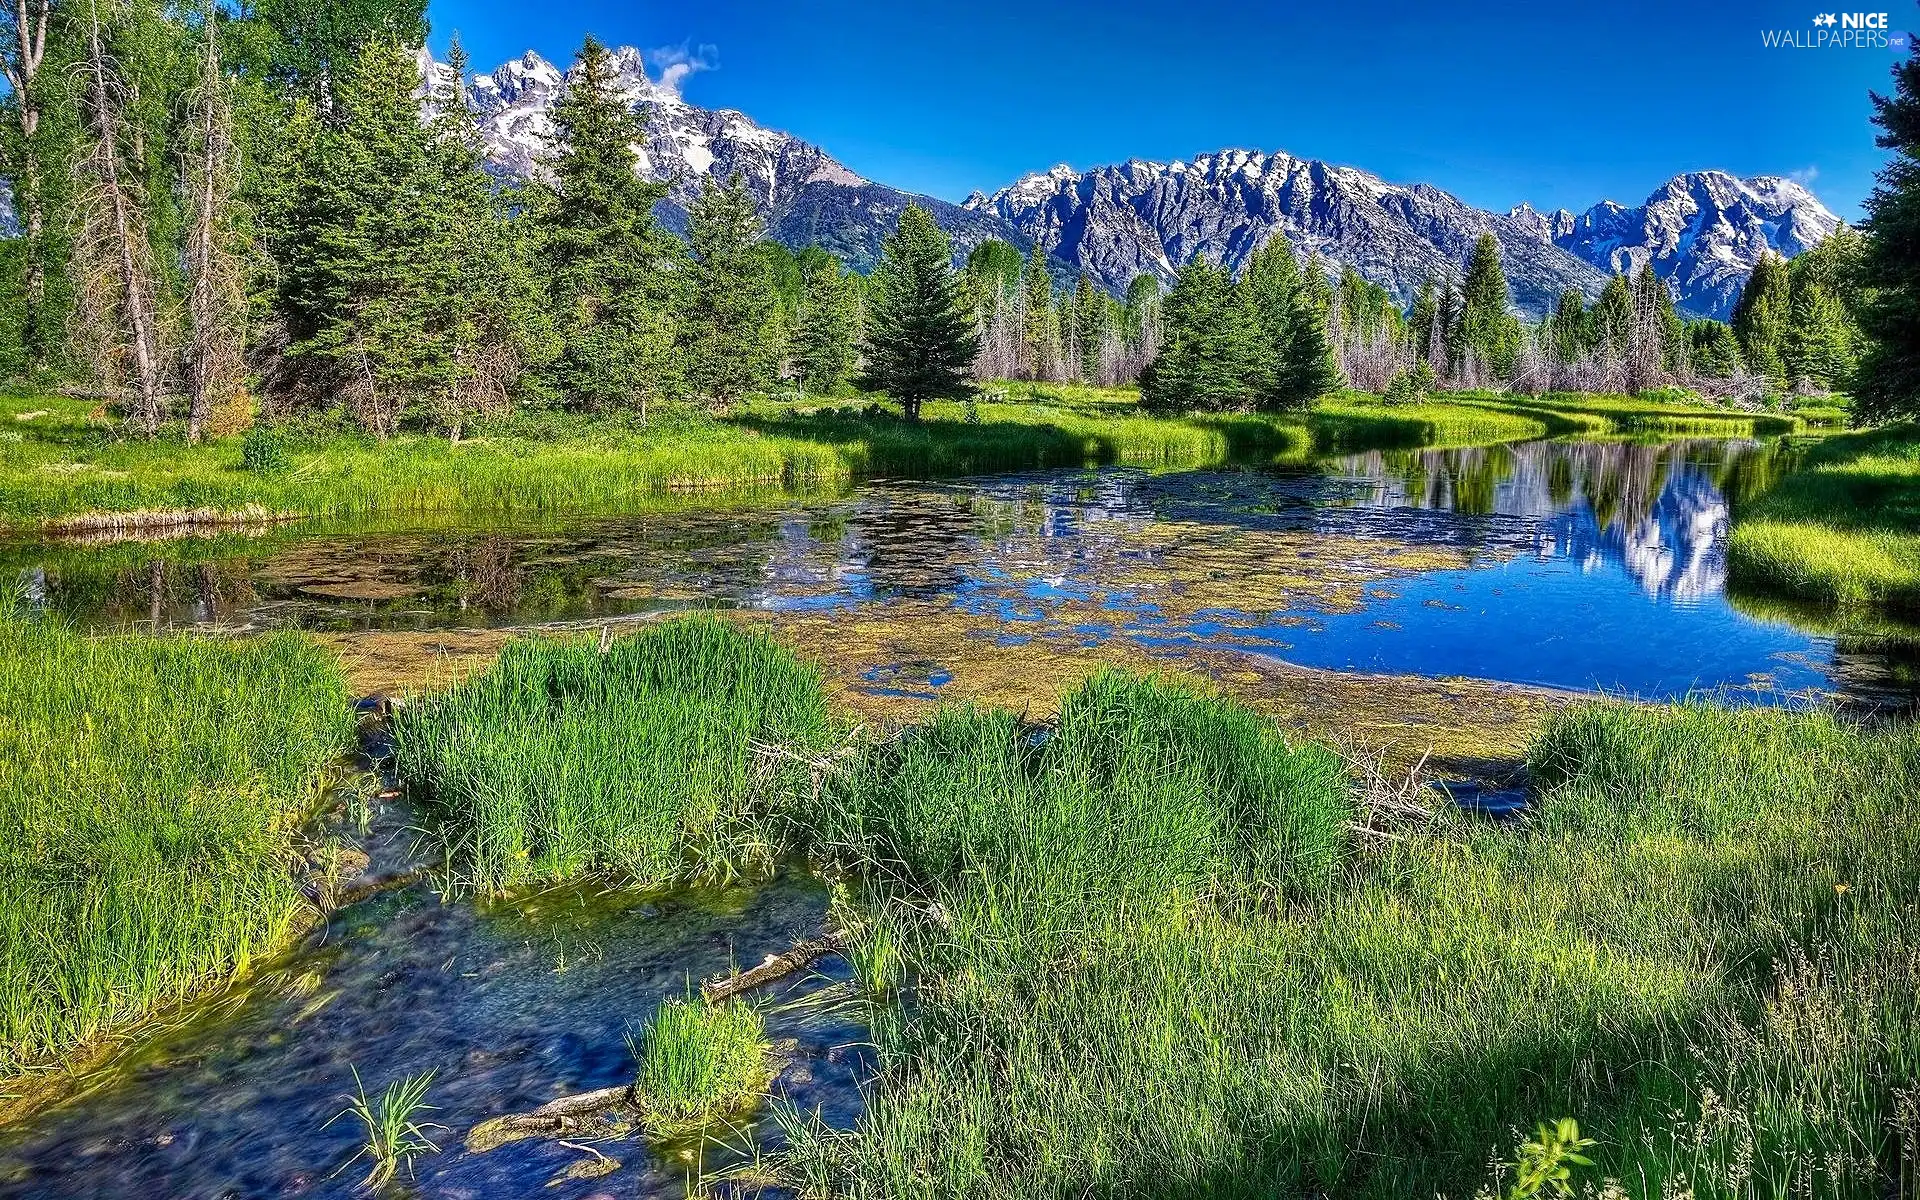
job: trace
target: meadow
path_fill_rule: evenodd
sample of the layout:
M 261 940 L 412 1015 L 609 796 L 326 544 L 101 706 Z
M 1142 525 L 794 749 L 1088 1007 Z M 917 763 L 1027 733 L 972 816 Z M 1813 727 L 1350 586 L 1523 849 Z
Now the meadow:
M 1728 544 L 1730 579 L 1739 588 L 1841 606 L 1874 608 L 1911 615 L 1920 613 L 1920 427 L 1908 425 L 1823 437 L 1808 448 L 1798 466 L 1757 499 L 1740 507 Z
M 309 910 L 296 883 L 296 834 L 352 743 L 354 722 L 338 666 L 322 649 L 294 635 L 226 642 L 194 637 L 81 637 L 51 621 L 0 610 L 0 1094 L 27 1071 L 234 974 L 283 941 Z
M 643 425 L 627 416 L 522 411 L 478 427 L 463 441 L 410 433 L 381 442 L 323 422 L 268 427 L 187 447 L 176 436 L 149 441 L 129 436 L 82 400 L 26 394 L 0 395 L 0 436 L 8 448 L 0 475 L 0 527 L 126 530 L 177 523 L 263 522 L 292 517 L 349 517 L 374 513 L 634 511 L 741 502 L 757 495 L 829 490 L 875 475 L 945 476 L 1046 467 L 1121 463 L 1153 467 L 1200 467 L 1232 462 L 1307 461 L 1313 454 L 1375 448 L 1485 444 L 1595 428 L 1742 434 L 1795 425 L 1794 419 L 1667 408 L 1622 397 L 1570 397 L 1552 403 L 1494 396 L 1438 396 L 1423 404 L 1390 406 L 1362 393 L 1339 393 L 1301 414 L 1142 415 L 1133 390 L 1013 383 L 992 388 L 980 403 L 929 403 L 922 422 L 908 423 L 874 399 L 750 401 L 723 420 L 670 411 Z
M 663 805 L 650 815 L 660 839 L 631 869 L 576 838 L 567 852 L 528 849 L 542 879 L 566 870 L 649 884 L 712 868 L 712 855 L 745 846 L 741 867 L 758 871 L 795 852 L 847 880 L 855 975 L 869 993 L 880 1072 L 854 1130 L 833 1130 L 788 1111 L 789 1144 L 774 1166 L 802 1194 L 910 1196 L 1467 1195 L 1515 1186 L 1535 1121 L 1577 1117 L 1595 1165 L 1574 1180 L 1607 1195 L 1644 1197 L 1885 1196 L 1910 1185 L 1920 1154 L 1920 931 L 1910 899 L 1920 880 L 1920 836 L 1906 810 L 1920 779 L 1920 738 L 1912 725 L 1858 726 L 1825 711 L 1586 703 L 1551 717 L 1528 751 L 1536 802 L 1521 820 L 1500 822 L 1357 788 L 1342 757 L 1188 681 L 1115 672 L 1095 674 L 1042 725 L 1005 710 L 950 705 L 916 726 L 851 735 L 820 708 L 817 676 L 767 641 L 700 620 L 613 645 L 541 649 L 565 670 L 532 669 L 525 649 L 440 702 L 478 722 L 525 724 L 525 713 L 484 710 L 473 698 L 522 686 L 584 721 L 699 780 L 719 779 L 727 837 L 700 804 Z M 567 818 L 445 812 L 457 828 L 541 835 L 636 819 L 620 790 L 568 765 L 578 744 L 535 737 L 503 774 L 473 759 L 472 792 L 550 774 L 568 783 Z M 687 663 L 697 645 L 696 691 L 771 675 L 777 702 L 725 733 L 669 703 L 666 718 L 622 698 L 634 681 Z

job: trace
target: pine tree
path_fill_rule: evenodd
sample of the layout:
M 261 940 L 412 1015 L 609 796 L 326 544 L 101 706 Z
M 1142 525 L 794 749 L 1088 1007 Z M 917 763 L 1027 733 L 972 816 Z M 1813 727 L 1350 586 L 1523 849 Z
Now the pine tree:
M 549 304 L 561 349 L 549 373 L 553 389 L 569 402 L 595 408 L 637 405 L 644 420 L 649 402 L 675 394 L 685 383 L 675 318 L 679 302 L 677 282 L 685 273 L 685 248 L 657 225 L 652 209 L 667 189 L 637 178 L 634 146 L 642 140 L 645 128 L 617 88 L 616 67 L 604 46 L 588 37 L 552 115 L 554 133 L 547 165 L 554 178 L 549 193 L 535 197 L 540 267 L 548 280 Z
M 1026 372 L 1031 379 L 1050 378 L 1056 369 L 1059 355 L 1058 334 L 1053 312 L 1053 287 L 1047 264 L 1047 256 L 1041 243 L 1036 241 L 1027 261 L 1022 282 L 1025 319 L 1023 342 Z
M 1508 310 L 1507 285 L 1501 265 L 1498 242 L 1491 233 L 1483 233 L 1477 241 L 1470 258 L 1462 290 L 1461 338 L 1465 349 L 1472 353 L 1498 377 L 1504 378 L 1511 373 L 1520 342 L 1519 322 Z
M 1751 369 L 1783 384 L 1788 382 L 1783 354 L 1784 342 L 1791 299 L 1789 269 L 1784 259 L 1770 252 L 1762 254 L 1743 288 L 1732 313 L 1732 328 L 1740 343 L 1744 360 Z
M 1590 333 L 1594 346 L 1605 346 L 1615 354 L 1625 354 L 1633 326 L 1633 294 L 1630 282 L 1624 274 L 1611 277 L 1589 314 Z
M 688 233 L 693 260 L 688 276 L 682 324 L 689 382 L 722 413 L 746 393 L 770 385 L 777 356 L 775 332 L 779 299 L 768 258 L 757 249 L 764 229 L 754 204 L 737 175 L 722 186 L 709 179 L 689 209 Z
M 1866 422 L 1920 417 L 1920 55 L 1911 53 L 1893 69 L 1895 88 L 1892 96 L 1873 95 L 1879 147 L 1894 152 L 1878 172 L 1876 187 L 1865 203 L 1867 244 L 1858 278 L 1868 291 L 1859 314 L 1860 327 L 1870 341 L 1853 384 L 1854 418 Z
M 1259 330 L 1255 356 L 1249 364 L 1249 369 L 1266 380 L 1262 391 L 1278 396 L 1283 386 L 1280 376 L 1281 364 L 1288 351 L 1292 332 L 1292 319 L 1302 285 L 1300 270 L 1289 240 L 1277 230 L 1249 260 L 1240 282 L 1246 294 Z
M 1247 408 L 1255 402 L 1262 379 L 1257 374 L 1261 333 L 1247 296 L 1224 269 L 1197 257 L 1182 268 L 1162 307 L 1162 348 L 1141 377 L 1142 405 L 1167 410 L 1229 411 Z
M 818 260 L 811 260 L 806 263 L 805 287 L 793 339 L 795 364 L 803 387 L 822 394 L 833 393 L 845 384 L 855 360 L 857 310 L 852 288 L 837 259 L 823 252 Z
M 1689 359 L 1695 375 L 1708 379 L 1731 379 L 1743 374 L 1746 368 L 1741 355 L 1738 341 L 1729 325 L 1715 320 L 1700 320 L 1687 323 L 1686 332 L 1689 349 Z
M 977 346 L 970 315 L 965 310 L 958 277 L 952 266 L 952 244 L 925 208 L 915 204 L 904 209 L 896 229 L 886 237 L 871 281 L 872 295 L 867 317 L 866 368 L 859 386 L 885 392 L 901 406 L 908 420 L 918 420 L 924 400 L 961 397 L 970 391 L 968 374 Z
M 1809 281 L 1795 290 L 1789 311 L 1786 331 L 1782 341 L 1782 358 L 1787 377 L 1793 387 L 1819 392 L 1828 391 L 1848 378 L 1854 365 L 1847 319 L 1840 302 L 1818 283 Z
M 1107 331 L 1107 303 L 1105 295 L 1096 291 L 1088 278 L 1082 274 L 1077 285 L 1073 301 L 1076 341 L 1082 380 L 1091 383 L 1098 382 L 1101 350 Z
M 1580 360 L 1591 348 L 1589 315 L 1582 294 L 1575 289 L 1569 288 L 1564 291 L 1548 321 L 1547 338 L 1549 352 L 1555 361 L 1562 364 L 1571 364 Z
M 434 97 L 432 163 L 437 182 L 428 200 L 434 240 L 439 312 L 436 323 L 447 357 L 445 372 L 427 398 L 437 424 L 455 442 L 471 419 L 508 407 L 528 368 L 544 364 L 555 353 L 552 330 L 528 245 L 510 211 L 516 197 L 500 195 L 483 167 L 484 145 L 465 85 L 467 58 L 456 37 L 448 54 L 451 85 Z
M 446 384 L 452 361 L 438 327 L 445 314 L 440 194 L 446 180 L 414 94 L 418 78 L 411 55 L 394 44 L 368 41 L 351 67 L 335 83 L 333 120 L 318 139 L 300 199 L 284 301 L 297 336 L 288 353 L 324 368 L 319 383 L 344 397 L 365 428 L 383 438 L 395 433 L 413 401 L 428 398 Z
M 1304 290 L 1296 293 L 1285 348 L 1281 356 L 1274 388 L 1262 397 L 1263 407 L 1282 409 L 1304 409 L 1324 394 L 1340 386 L 1343 380 L 1336 353 L 1328 335 L 1327 314 Z

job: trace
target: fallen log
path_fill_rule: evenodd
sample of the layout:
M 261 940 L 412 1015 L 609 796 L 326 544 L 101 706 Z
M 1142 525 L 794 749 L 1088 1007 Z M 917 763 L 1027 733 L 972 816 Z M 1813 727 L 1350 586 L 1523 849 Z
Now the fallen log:
M 761 965 L 702 985 L 702 997 L 709 1003 L 716 1003 L 783 978 L 829 955 L 846 953 L 846 937 L 844 933 L 831 933 L 801 942 L 783 954 L 768 956 Z
M 474 1126 L 465 1137 L 465 1145 L 468 1152 L 483 1153 L 506 1143 L 530 1137 L 573 1134 L 589 1121 L 605 1117 L 636 1119 L 643 1110 L 630 1085 L 620 1085 L 559 1098 L 528 1113 L 506 1115 L 489 1119 Z

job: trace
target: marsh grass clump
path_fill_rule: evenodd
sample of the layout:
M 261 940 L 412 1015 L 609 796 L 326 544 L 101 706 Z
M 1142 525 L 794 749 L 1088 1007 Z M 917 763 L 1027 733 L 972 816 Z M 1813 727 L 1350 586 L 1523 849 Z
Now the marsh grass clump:
M 770 863 L 776 849 L 765 809 L 773 800 L 809 784 L 808 754 L 822 750 L 832 735 L 820 676 L 770 639 L 705 616 L 673 620 L 604 646 L 533 638 L 510 643 L 489 669 L 448 692 L 401 709 L 393 728 L 400 777 L 432 802 L 453 863 L 468 886 L 491 894 L 598 873 L 645 886 L 720 876 Z
M 673 1138 L 712 1125 L 750 1106 L 765 1092 L 772 1079 L 772 1048 L 760 1012 L 746 1001 L 729 1000 L 714 1004 L 695 997 L 665 1002 L 630 1044 L 638 1066 L 633 1092 L 643 1111 L 645 1128 L 656 1137 Z
M 293 833 L 352 743 L 353 719 L 340 672 L 330 657 L 303 637 L 278 635 L 237 641 L 138 635 L 84 637 L 56 622 L 0 609 L 0 1076 L 58 1054 L 237 971 L 288 933 L 303 905 L 292 871 Z

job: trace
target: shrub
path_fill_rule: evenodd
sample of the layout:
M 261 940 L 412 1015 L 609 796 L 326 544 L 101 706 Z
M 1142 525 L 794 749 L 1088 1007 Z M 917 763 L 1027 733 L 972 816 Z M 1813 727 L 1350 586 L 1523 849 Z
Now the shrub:
M 256 426 L 248 430 L 242 445 L 241 464 L 244 469 L 256 475 L 271 476 L 285 473 L 291 466 L 290 440 L 284 432 L 272 426 Z

